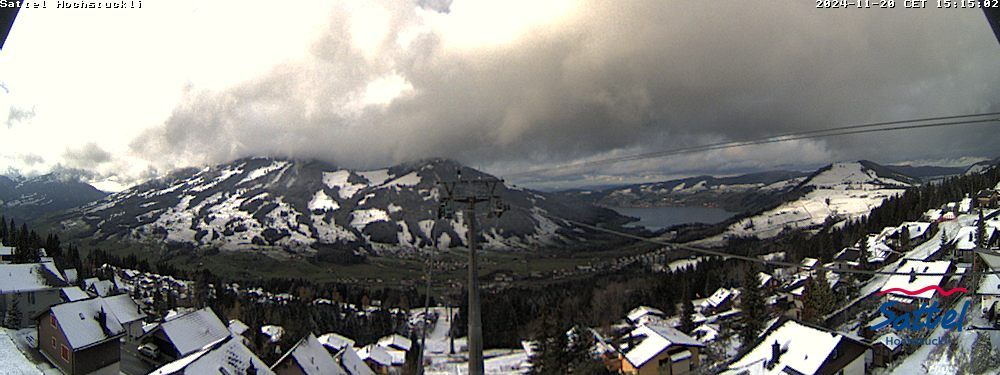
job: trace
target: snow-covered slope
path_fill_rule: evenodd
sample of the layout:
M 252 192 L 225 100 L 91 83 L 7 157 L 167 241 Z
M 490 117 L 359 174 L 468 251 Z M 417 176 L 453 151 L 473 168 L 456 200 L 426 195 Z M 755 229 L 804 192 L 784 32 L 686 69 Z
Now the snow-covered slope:
M 787 228 L 807 228 L 819 226 L 830 220 L 839 221 L 858 218 L 867 215 L 872 209 L 881 205 L 884 200 L 918 184 L 916 180 L 867 161 L 838 163 L 822 168 L 802 182 L 789 194 L 799 198 L 789 200 L 772 209 L 750 217 L 742 219 L 732 224 L 721 234 L 703 241 L 707 244 L 718 243 L 732 236 L 767 238 L 773 237 Z
M 154 240 L 187 246 L 228 250 L 275 248 L 307 252 L 319 246 L 337 246 L 378 252 L 460 246 L 465 243 L 465 223 L 461 215 L 451 220 L 437 220 L 439 191 L 435 183 L 440 180 L 455 180 L 458 169 L 466 179 L 485 178 L 485 174 L 447 160 L 433 160 L 372 171 L 346 170 L 323 162 L 257 158 L 249 158 L 198 170 L 185 170 L 107 197 L 62 216 L 58 222 L 65 228 L 74 228 L 81 236 L 96 239 Z M 509 211 L 501 218 L 480 220 L 486 247 L 518 247 L 549 243 L 566 243 L 584 239 L 587 234 L 544 217 L 544 213 L 587 222 L 622 222 L 624 218 L 609 210 L 529 190 L 505 187 L 497 193 L 508 203 L 517 208 Z
M 107 194 L 72 176 L 54 173 L 30 178 L 0 176 L 0 212 L 7 218 L 14 218 L 18 220 L 32 220 L 46 214 L 79 206 L 105 197 Z

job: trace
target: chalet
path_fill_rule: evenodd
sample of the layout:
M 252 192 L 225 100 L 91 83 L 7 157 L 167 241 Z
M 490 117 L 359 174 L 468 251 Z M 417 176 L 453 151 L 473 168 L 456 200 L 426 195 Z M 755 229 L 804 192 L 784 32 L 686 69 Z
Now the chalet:
M 375 373 L 385 375 L 396 369 L 397 364 L 401 367 L 405 362 L 405 355 L 403 361 L 396 361 L 396 356 L 392 355 L 388 350 L 383 347 L 374 344 L 370 344 L 357 350 L 357 354 L 361 360 L 369 366 Z
M 72 269 L 65 269 L 63 272 L 64 277 L 67 283 L 71 284 L 72 285 L 76 285 L 79 281 L 78 276 L 79 278 L 78 271 L 74 268 L 70 268 Z
M 778 320 L 765 331 L 748 352 L 734 361 L 721 373 L 730 375 L 743 374 L 807 374 L 830 374 L 861 375 L 866 373 L 866 358 L 872 349 L 863 342 L 826 329 L 809 325 L 787 318 Z
M 735 305 L 735 299 L 739 296 L 739 290 L 730 288 L 719 288 L 710 296 L 703 301 L 699 306 L 700 311 L 704 314 L 711 314 L 717 312 L 726 310 Z
M 221 374 L 240 375 L 244 374 L 271 375 L 275 374 L 270 368 L 238 339 L 231 336 L 227 336 L 213 341 L 177 360 L 166 364 L 153 371 L 150 375 L 186 375 Z
M 954 244 L 956 256 L 964 261 L 971 262 L 974 253 L 978 246 L 977 231 L 977 226 L 964 226 L 959 230 L 954 239 Z M 986 248 L 995 247 L 1000 240 L 1000 234 L 994 226 L 984 226 L 985 238 L 984 244 Z
M 993 209 L 1000 208 L 1000 191 L 993 189 L 985 189 L 978 192 L 976 196 L 976 204 L 978 208 L 984 208 Z
M 334 358 L 325 348 L 311 332 L 309 335 L 302 339 L 290 350 L 281 357 L 275 364 L 271 366 L 271 370 L 278 375 L 346 375 L 347 373 L 335 360 Z
M 762 289 L 769 290 L 773 290 L 779 286 L 779 282 L 776 278 L 769 274 L 763 272 L 759 272 L 757 276 L 758 277 L 759 285 Z
M 318 341 L 327 347 L 337 352 L 345 348 L 353 348 L 355 342 L 354 340 L 338 334 L 336 333 L 328 333 L 322 335 L 318 337 Z
M 955 268 L 951 261 L 927 261 L 911 259 L 904 259 L 896 271 L 903 274 L 895 274 L 889 277 L 882 289 L 889 292 L 883 296 L 883 302 L 899 302 L 891 308 L 898 313 L 907 313 L 917 308 L 919 304 L 930 304 L 938 300 L 938 294 L 932 289 L 916 295 L 909 295 L 894 289 L 899 289 L 911 291 L 915 291 L 928 286 L 936 285 L 946 289 L 950 288 L 944 275 L 925 275 L 929 273 L 936 274 L 954 272 Z
M 4 264 L 12 262 L 14 258 L 15 252 L 15 248 L 7 246 L 0 245 L 0 264 Z
M 118 290 L 115 285 L 111 280 L 100 280 L 95 278 L 84 279 L 84 289 L 88 292 L 98 296 L 105 297 L 118 293 Z
M 923 222 L 904 222 L 889 236 L 892 243 L 898 246 L 903 242 L 901 237 L 903 233 L 908 233 L 908 239 L 911 247 L 916 245 L 929 239 L 931 235 L 936 228 L 935 224 Z
M 640 306 L 628 312 L 626 316 L 629 321 L 634 324 L 639 324 L 647 322 L 651 320 L 662 320 L 667 316 L 662 310 L 647 306 Z
M 889 332 L 874 340 L 872 343 L 873 358 L 872 365 L 876 367 L 883 367 L 901 356 L 903 350 L 902 339 L 894 332 Z
M 170 361 L 179 359 L 201 350 L 208 345 L 224 338 L 231 336 L 228 328 L 211 309 L 205 308 L 174 317 L 160 324 L 143 339 L 154 344 L 160 349 L 161 356 Z
M 125 339 L 129 342 L 135 341 L 144 334 L 143 328 L 144 320 L 147 316 L 130 296 L 124 294 L 121 294 L 109 297 L 104 297 L 103 300 L 118 320 L 125 330 Z
M 114 302 L 98 297 L 90 299 L 55 305 L 37 316 L 38 328 L 37 334 L 39 351 L 50 362 L 64 373 L 70 375 L 87 374 L 100 370 L 117 372 L 117 366 L 120 360 L 119 339 L 127 333 L 116 313 L 117 309 Z
M 677 375 L 694 373 L 700 365 L 700 351 L 706 346 L 701 342 L 667 325 L 657 324 L 646 324 L 633 329 L 628 335 L 626 341 L 619 350 L 621 363 L 621 371 L 625 374 L 641 375 L 648 374 L 662 374 Z
M 412 345 L 411 340 L 407 338 L 397 334 L 393 334 L 382 338 L 378 340 L 377 345 L 381 346 L 388 349 L 393 349 L 405 352 L 409 351 Z
M 942 209 L 930 209 L 922 215 L 921 219 L 930 222 L 938 222 L 942 216 Z
M 371 367 L 360 357 L 353 347 L 355 343 L 354 340 L 335 333 L 328 333 L 318 337 L 317 339 L 333 357 L 336 362 L 350 375 L 373 375 L 375 374 Z
M 88 294 L 78 287 L 76 285 L 71 287 L 66 287 L 61 289 L 61 296 L 64 302 L 72 302 L 92 298 L 92 296 Z
M 52 306 L 63 302 L 60 290 L 68 285 L 54 263 L 30 263 L 28 264 L 0 264 L 0 315 L 5 323 L 16 321 L 16 328 L 31 326 L 35 323 L 33 317 Z

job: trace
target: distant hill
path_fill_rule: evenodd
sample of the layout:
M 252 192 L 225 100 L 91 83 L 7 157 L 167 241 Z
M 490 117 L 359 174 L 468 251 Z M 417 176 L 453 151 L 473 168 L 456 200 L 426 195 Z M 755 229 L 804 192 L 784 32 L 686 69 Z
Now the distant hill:
M 896 165 L 888 165 L 886 167 L 899 173 L 919 179 L 925 182 L 931 180 L 944 177 L 959 175 L 963 174 L 967 169 L 969 167 L 950 167 L 928 166 Z
M 109 194 L 75 178 L 54 173 L 30 178 L 0 176 L 0 215 L 20 221 L 31 221 L 48 214 L 83 205 L 103 198 Z
M 562 195 L 611 207 L 652 207 L 675 206 L 706 206 L 717 207 L 734 212 L 745 212 L 757 210 L 780 202 L 780 197 L 800 183 L 808 174 L 803 172 L 783 171 L 769 171 L 728 177 L 701 176 L 658 182 L 632 185 L 597 191 L 589 190 L 571 190 L 558 192 Z
M 438 199 L 442 193 L 436 183 L 442 180 L 454 180 L 459 169 L 464 179 L 490 178 L 486 174 L 449 160 L 437 159 L 369 171 L 348 170 L 324 162 L 268 158 L 248 158 L 201 169 L 179 170 L 166 177 L 148 182 L 54 217 L 50 226 L 72 231 L 75 238 L 92 240 L 153 241 L 181 247 L 233 250 L 277 249 L 300 253 L 311 253 L 326 247 L 346 248 L 373 254 L 464 246 L 466 227 L 460 215 L 452 220 L 438 219 Z M 484 248 L 524 248 L 537 246 L 570 244 L 593 238 L 593 234 L 549 218 L 545 214 L 592 223 L 624 223 L 629 220 L 613 211 L 552 194 L 500 185 L 496 193 L 514 208 L 500 218 L 480 220 Z

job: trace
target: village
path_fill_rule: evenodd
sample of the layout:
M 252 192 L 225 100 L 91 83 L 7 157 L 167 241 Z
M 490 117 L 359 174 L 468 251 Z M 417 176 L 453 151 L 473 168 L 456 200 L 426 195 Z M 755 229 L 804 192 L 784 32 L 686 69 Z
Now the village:
M 742 287 L 721 287 L 709 296 L 691 301 L 693 311 L 686 317 L 646 306 L 634 307 L 617 325 L 601 328 L 574 328 L 567 337 L 586 337 L 591 360 L 608 372 L 628 374 L 724 373 L 729 374 L 909 373 L 928 370 L 927 362 L 957 372 L 955 361 L 943 353 L 949 345 L 968 352 L 980 345 L 978 335 L 993 336 L 1000 293 L 1000 218 L 998 185 L 926 212 L 919 221 L 900 222 L 837 252 L 830 263 L 808 257 L 795 264 L 783 263 L 784 253 L 758 257 L 765 267 L 757 273 L 753 293 Z M 1 358 L 22 373 L 65 374 L 340 374 L 414 374 L 416 367 L 429 374 L 463 373 L 468 360 L 465 337 L 453 337 L 455 311 L 445 306 L 404 309 L 384 307 L 376 300 L 362 306 L 318 297 L 304 302 L 314 305 L 336 305 L 346 314 L 366 315 L 381 312 L 401 317 L 407 324 L 372 342 L 361 342 L 336 332 L 311 332 L 289 348 L 273 347 L 279 359 L 269 364 L 250 348 L 257 332 L 277 343 L 286 332 L 281 326 L 268 324 L 253 327 L 192 302 L 198 293 L 216 294 L 222 288 L 248 302 L 284 305 L 301 297 L 237 285 L 208 285 L 208 291 L 198 291 L 194 281 L 104 264 L 100 276 L 80 279 L 78 269 L 60 269 L 42 248 L 36 263 L 14 263 L 15 248 L 3 245 L 0 249 L 0 302 L 4 327 L 0 341 Z M 529 372 L 543 344 L 526 339 L 520 348 L 486 350 L 487 373 L 519 374 Z M 807 283 L 822 279 L 843 302 L 823 317 L 804 319 Z M 624 263 L 653 264 L 666 273 L 679 265 L 660 262 L 662 252 L 629 259 Z M 748 294 L 757 294 L 765 304 L 762 316 L 744 316 Z M 750 319 L 762 323 L 757 337 L 740 338 L 740 330 Z M 906 330 L 923 317 L 938 324 Z M 986 340 L 990 353 L 1000 339 Z M 913 313 L 915 322 L 898 320 Z M 697 263 L 701 258 L 681 260 L 684 264 Z

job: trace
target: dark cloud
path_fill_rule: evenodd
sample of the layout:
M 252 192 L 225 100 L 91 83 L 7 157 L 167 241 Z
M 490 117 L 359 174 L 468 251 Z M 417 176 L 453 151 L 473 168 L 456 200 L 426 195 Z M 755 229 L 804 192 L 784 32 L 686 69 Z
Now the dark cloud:
M 64 168 L 71 169 L 77 168 L 88 169 L 93 169 L 100 165 L 111 161 L 112 155 L 92 141 L 77 149 L 73 149 L 67 148 L 63 155 L 65 163 Z
M 165 166 L 219 162 L 250 155 L 317 157 L 350 167 L 373 167 L 438 155 L 509 172 L 525 167 L 701 144 L 858 123 L 1000 110 L 1000 50 L 981 12 L 953 10 L 823 10 L 805 2 L 729 2 L 595 1 L 578 4 L 575 13 L 550 25 L 539 26 L 514 41 L 470 50 L 447 49 L 440 35 L 422 34 L 405 47 L 396 42 L 418 23 L 418 9 L 404 4 L 391 4 L 388 37 L 371 52 L 353 47 L 350 41 L 350 16 L 340 8 L 333 13 L 329 29 L 315 43 L 310 60 L 278 67 L 269 74 L 224 91 L 210 92 L 192 88 L 164 125 L 147 131 L 132 143 L 133 150 Z M 712 169 L 720 171 L 866 158 L 883 161 L 993 154 L 1000 135 L 993 127 L 978 127 L 845 137 L 634 163 L 592 173 L 637 175 Z M 357 105 L 371 80 L 402 76 L 413 88 L 387 105 Z M 446 17 L 458 16 L 455 3 Z

